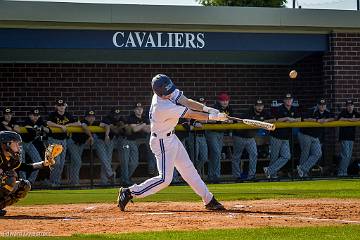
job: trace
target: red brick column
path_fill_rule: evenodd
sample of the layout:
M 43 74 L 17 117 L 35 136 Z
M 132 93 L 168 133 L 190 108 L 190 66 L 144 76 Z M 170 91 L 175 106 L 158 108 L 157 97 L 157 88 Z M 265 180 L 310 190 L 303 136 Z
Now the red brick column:
M 329 35 L 329 42 L 330 50 L 324 57 L 324 63 L 323 67 L 324 75 L 324 89 L 325 95 L 332 103 L 332 107 L 338 114 L 344 107 L 344 103 L 346 99 L 353 99 L 355 102 L 355 106 L 358 111 L 360 110 L 360 53 L 360 33 L 339 33 L 335 32 Z M 359 160 L 360 156 L 360 148 L 359 144 L 354 144 L 354 152 L 353 159 Z M 360 138 L 359 129 L 356 142 L 359 143 Z M 338 153 L 338 145 L 336 149 L 332 148 L 333 152 Z

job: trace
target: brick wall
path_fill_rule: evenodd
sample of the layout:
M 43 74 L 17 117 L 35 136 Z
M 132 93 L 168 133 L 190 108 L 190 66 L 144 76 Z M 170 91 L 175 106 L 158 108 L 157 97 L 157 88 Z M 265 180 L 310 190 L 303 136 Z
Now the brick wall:
M 152 92 L 150 86 L 150 80 L 156 73 L 164 73 L 172 77 L 176 85 L 183 90 L 188 97 L 204 96 L 213 104 L 218 92 L 225 91 L 231 95 L 231 103 L 235 111 L 245 111 L 259 97 L 263 99 L 268 107 L 273 99 L 281 100 L 283 95 L 287 92 L 292 92 L 299 101 L 303 108 L 307 108 L 313 105 L 321 96 L 325 96 L 331 102 L 330 107 L 337 113 L 342 106 L 343 101 L 349 97 L 358 99 L 360 94 L 360 34 L 333 33 L 330 37 L 330 52 L 324 56 L 318 54 L 314 54 L 300 61 L 293 66 L 263 65 L 184 64 L 22 64 L 18 63 L 0 64 L 0 107 L 8 106 L 13 107 L 16 117 L 24 117 L 29 109 L 35 106 L 41 106 L 43 113 L 52 111 L 55 99 L 62 98 L 68 103 L 70 112 L 80 117 L 90 107 L 94 109 L 99 116 L 103 116 L 114 106 L 121 106 L 124 115 L 128 115 L 132 105 L 137 101 L 143 102 L 147 107 L 150 103 Z M 334 129 L 329 129 L 329 135 L 327 151 L 328 156 L 336 155 L 337 149 L 333 147 L 336 142 L 336 134 Z M 297 80 L 288 79 L 288 72 L 292 69 L 296 69 L 300 75 Z M 354 158 L 360 159 L 360 147 L 355 144 Z
M 151 78 L 158 73 L 165 73 L 172 77 L 176 85 L 184 91 L 187 96 L 192 97 L 203 96 L 209 99 L 210 103 L 214 102 L 218 92 L 225 91 L 232 95 L 231 103 L 236 111 L 244 111 L 260 96 L 268 106 L 273 99 L 281 99 L 284 94 L 289 91 L 294 93 L 305 106 L 313 105 L 319 95 L 323 95 L 322 68 L 322 56 L 314 55 L 303 60 L 294 66 L 242 65 L 199 64 L 195 65 L 189 64 L 141 64 L 137 65 L 113 64 L 0 64 L 1 107 L 9 106 L 14 108 L 16 117 L 26 116 L 26 111 L 35 106 L 41 106 L 44 112 L 52 111 L 55 99 L 62 98 L 69 104 L 69 111 L 77 115 L 82 115 L 87 108 L 92 107 L 101 116 L 105 115 L 113 106 L 121 106 L 126 116 L 135 101 L 140 101 L 148 106 L 150 102 L 152 93 L 150 85 Z M 288 77 L 288 72 L 295 67 L 299 73 L 299 79 L 291 81 Z
M 360 33 L 334 33 L 329 36 L 330 49 L 329 53 L 324 56 L 324 89 L 326 97 L 331 100 L 333 108 L 338 112 L 344 107 L 345 100 L 349 98 L 355 100 L 355 106 L 359 111 L 360 85 Z M 360 148 L 359 144 L 354 144 L 354 155 L 353 159 L 360 159 Z M 337 144 L 337 147 L 329 149 L 331 151 L 337 153 L 339 148 Z M 359 131 L 357 131 L 357 138 L 356 142 L 358 143 L 360 139 Z

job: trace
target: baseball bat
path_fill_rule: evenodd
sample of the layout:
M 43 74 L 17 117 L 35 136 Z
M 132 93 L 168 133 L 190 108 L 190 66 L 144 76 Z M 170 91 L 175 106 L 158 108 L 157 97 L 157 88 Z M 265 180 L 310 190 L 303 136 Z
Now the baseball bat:
M 249 119 L 243 119 L 235 117 L 233 117 L 229 116 L 228 119 L 242 122 L 243 123 L 252 126 L 264 129 L 272 131 L 276 130 L 274 129 L 276 128 L 274 124 L 261 121 Z

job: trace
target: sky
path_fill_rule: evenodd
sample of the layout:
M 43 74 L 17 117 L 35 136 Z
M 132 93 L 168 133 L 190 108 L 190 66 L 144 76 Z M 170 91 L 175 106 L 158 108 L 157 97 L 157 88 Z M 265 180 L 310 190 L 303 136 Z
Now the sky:
M 44 1 L 51 2 L 49 1 L 62 2 L 75 2 L 90 3 L 125 4 L 135 4 L 158 5 L 192 5 L 197 6 L 195 5 L 201 6 L 196 0 L 21 0 L 24 1 Z M 333 9 L 352 10 L 356 10 L 358 0 L 296 0 L 296 7 L 306 8 L 321 9 Z M 288 0 L 287 7 L 291 8 L 292 6 L 293 0 Z

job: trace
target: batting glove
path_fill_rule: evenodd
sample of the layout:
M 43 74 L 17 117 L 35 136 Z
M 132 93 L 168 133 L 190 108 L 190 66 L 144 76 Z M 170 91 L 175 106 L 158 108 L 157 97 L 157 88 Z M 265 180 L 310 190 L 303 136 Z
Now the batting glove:
M 209 107 L 205 106 L 203 107 L 203 111 L 211 114 L 216 114 L 220 113 L 220 111 L 214 108 Z
M 215 113 L 210 113 L 209 116 L 209 120 L 216 121 L 226 121 L 228 120 L 228 116 L 224 113 L 220 113 L 214 114 Z

